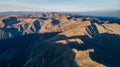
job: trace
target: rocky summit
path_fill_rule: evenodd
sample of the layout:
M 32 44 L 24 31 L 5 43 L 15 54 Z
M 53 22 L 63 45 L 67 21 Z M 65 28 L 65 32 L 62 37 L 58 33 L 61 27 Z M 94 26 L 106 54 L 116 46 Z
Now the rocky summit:
M 72 13 L 60 13 L 54 12 L 56 13 L 49 12 L 51 13 L 47 13 L 27 14 L 19 14 L 1 15 L 0 18 L 0 67 L 120 67 L 120 18 L 108 17 L 87 16 L 80 15 Z

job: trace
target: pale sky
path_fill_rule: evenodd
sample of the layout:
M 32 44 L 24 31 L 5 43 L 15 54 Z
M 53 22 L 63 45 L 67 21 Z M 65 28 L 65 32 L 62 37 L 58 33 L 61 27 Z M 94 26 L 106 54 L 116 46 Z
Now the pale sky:
M 120 0 L 0 0 L 0 12 L 9 11 L 45 11 L 49 12 L 50 11 L 56 11 L 61 12 L 59 11 L 68 12 L 79 12 L 94 11 L 105 11 L 116 10 L 120 10 Z

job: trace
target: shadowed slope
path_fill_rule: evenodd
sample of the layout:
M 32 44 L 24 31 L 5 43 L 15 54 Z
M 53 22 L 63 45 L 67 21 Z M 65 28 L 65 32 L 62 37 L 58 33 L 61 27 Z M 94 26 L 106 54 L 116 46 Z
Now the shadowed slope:
M 43 67 L 77 67 L 77 66 L 74 60 L 75 56 L 74 52 L 68 47 L 64 45 L 58 45 L 48 44 L 42 43 L 43 39 L 42 40 L 43 35 L 41 34 L 29 34 L 29 35 L 14 37 L 9 39 L 5 39 L 0 41 L 0 67 L 8 67 L 6 66 L 13 67 L 40 67 L 38 66 Z M 48 35 L 50 35 L 49 32 Z
M 120 35 L 113 34 L 103 33 L 104 34 L 100 34 L 96 36 L 93 35 L 92 37 L 94 38 L 88 38 L 90 37 L 86 35 L 84 36 L 73 36 L 71 37 L 61 36 L 67 39 L 65 40 L 68 40 L 66 45 L 73 49 L 77 49 L 79 51 L 86 51 L 90 49 L 91 49 L 95 50 L 91 52 L 92 51 L 89 51 L 89 55 L 92 60 L 105 65 L 106 66 L 111 66 L 109 67 L 114 66 L 118 67 L 120 66 L 119 61 L 120 63 L 119 59 L 120 61 L 120 52 L 119 54 L 120 48 L 119 50 L 120 46 Z M 76 41 L 77 42 L 73 42 L 69 41 L 71 39 L 79 39 L 83 41 L 84 42 L 80 44 L 80 43 Z M 58 42 L 57 44 L 59 44 Z M 80 61 L 79 59 L 78 61 Z

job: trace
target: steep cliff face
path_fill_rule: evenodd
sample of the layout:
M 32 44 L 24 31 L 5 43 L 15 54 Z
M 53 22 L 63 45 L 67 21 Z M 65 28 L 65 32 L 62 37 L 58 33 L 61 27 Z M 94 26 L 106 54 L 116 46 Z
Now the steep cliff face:
M 48 13 L 48 14 L 28 15 L 19 15 L 13 16 L 2 17 L 0 24 L 0 67 L 50 67 L 104 67 L 108 66 L 113 67 L 118 67 L 120 66 L 119 62 L 120 58 L 120 53 L 118 52 L 120 47 L 120 33 L 119 28 L 120 30 L 120 25 L 116 23 L 106 23 L 106 21 L 101 20 L 98 18 L 94 18 L 92 17 L 86 18 L 73 15 L 61 14 L 56 14 Z

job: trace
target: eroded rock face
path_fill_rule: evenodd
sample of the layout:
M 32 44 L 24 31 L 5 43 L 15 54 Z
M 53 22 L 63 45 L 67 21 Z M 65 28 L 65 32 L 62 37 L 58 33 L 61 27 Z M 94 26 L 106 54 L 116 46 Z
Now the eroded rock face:
M 5 19 L 0 19 L 3 20 L 0 24 L 0 67 L 104 67 L 108 66 L 113 67 L 118 67 L 120 66 L 119 62 L 120 58 L 120 53 L 117 51 L 120 51 L 120 33 L 119 28 L 120 30 L 120 25 L 116 23 L 107 23 L 103 20 L 101 20 L 98 18 L 88 17 L 88 18 L 76 15 L 69 14 L 49 13 L 45 13 L 47 14 L 29 15 L 20 15 L 13 17 L 6 16 L 9 18 Z

